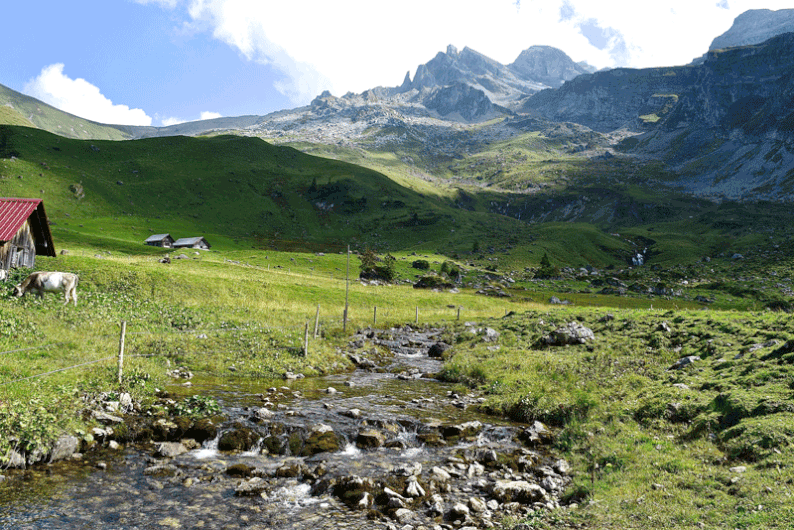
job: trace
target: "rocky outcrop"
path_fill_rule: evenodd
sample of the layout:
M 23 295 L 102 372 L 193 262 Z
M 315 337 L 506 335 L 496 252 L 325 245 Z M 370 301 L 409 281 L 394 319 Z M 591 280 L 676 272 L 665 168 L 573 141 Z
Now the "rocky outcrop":
M 453 118 L 453 114 L 466 121 L 476 121 L 494 116 L 494 106 L 483 91 L 472 87 L 464 83 L 457 83 L 450 86 L 442 88 L 425 102 L 426 107 L 437 112 L 444 117 Z
M 788 32 L 794 32 L 794 9 L 783 9 L 774 11 L 767 9 L 756 9 L 746 11 L 738 16 L 729 30 L 714 39 L 708 50 L 713 50 L 758 44 L 778 35 Z
M 566 82 L 582 74 L 591 73 L 595 70 L 591 67 L 589 68 L 582 64 L 576 63 L 563 51 L 550 46 L 533 46 L 522 52 L 514 62 L 508 66 L 512 72 L 524 79 L 532 80 L 549 86 L 553 88 L 557 88 Z

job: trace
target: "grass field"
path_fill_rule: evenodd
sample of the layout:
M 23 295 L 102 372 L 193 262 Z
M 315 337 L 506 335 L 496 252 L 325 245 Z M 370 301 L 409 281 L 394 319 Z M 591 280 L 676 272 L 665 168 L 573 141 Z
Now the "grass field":
M 671 194 L 653 184 L 663 173 L 618 162 L 589 165 L 566 159 L 566 181 L 546 173 L 548 189 L 537 196 L 429 183 L 386 153 L 368 160 L 379 172 L 242 137 L 164 138 L 125 142 L 71 140 L 17 125 L 0 126 L 0 196 L 43 197 L 57 249 L 69 253 L 36 261 L 38 270 L 67 270 L 81 275 L 78 306 L 63 306 L 58 297 L 11 299 L 11 287 L 27 270 L 0 284 L 0 463 L 12 447 L 31 452 L 44 449 L 64 430 L 88 439 L 92 420 L 81 417 L 86 397 L 102 392 L 129 391 L 144 402 L 168 381 L 167 370 L 176 367 L 231 378 L 273 378 L 290 371 L 311 375 L 352 369 L 342 350 L 351 332 L 373 324 L 376 306 L 378 327 L 416 323 L 445 326 L 451 344 L 443 375 L 484 395 L 486 410 L 523 422 L 544 421 L 556 429 L 555 449 L 574 464 L 575 484 L 567 494 L 579 507 L 511 522 L 531 527 L 646 528 L 788 528 L 793 518 L 790 499 L 794 422 L 791 319 L 794 267 L 788 205 L 713 203 Z M 349 284 L 349 323 L 343 329 L 348 244 L 357 252 L 369 248 L 395 256 L 397 282 L 390 285 Z M 170 251 L 171 264 L 158 262 L 166 251 L 142 245 L 148 235 L 167 232 L 176 237 L 203 235 L 213 244 L 211 252 Z M 445 261 L 462 270 L 458 293 L 413 289 L 411 284 L 426 273 L 440 274 Z M 570 321 L 592 328 L 595 342 L 551 348 L 542 339 Z M 500 156 L 521 158 L 518 144 L 506 142 L 481 155 L 483 176 Z M 466 320 L 498 329 L 499 343 L 485 345 L 462 328 Z M 127 322 L 126 361 L 121 385 L 116 362 L 121 321 Z M 545 254 L 560 274 L 539 279 L 538 265 Z M 701 359 L 683 370 L 669 370 L 674 361 L 692 354 Z M 640 250 L 648 260 L 642 268 L 627 265 Z M 419 259 L 429 262 L 429 272 L 411 267 Z M 359 260 L 352 255 L 350 276 L 357 277 Z M 570 306 L 548 305 L 551 296 L 570 302 Z M 304 331 L 309 325 L 311 338 L 304 356 Z M 319 307 L 319 337 L 312 336 Z

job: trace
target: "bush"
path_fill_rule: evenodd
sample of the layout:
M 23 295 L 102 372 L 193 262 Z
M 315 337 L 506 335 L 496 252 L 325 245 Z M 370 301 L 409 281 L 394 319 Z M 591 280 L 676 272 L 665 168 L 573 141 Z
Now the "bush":
M 459 280 L 461 276 L 461 271 L 460 266 L 453 262 L 449 261 L 445 261 L 441 267 L 440 272 L 447 275 L 451 279 L 455 280 Z
M 542 256 L 539 269 L 534 276 L 537 278 L 552 278 L 559 277 L 560 273 L 559 269 L 555 266 L 552 265 L 546 253 Z
M 359 257 L 361 262 L 360 267 L 360 272 L 359 277 L 362 279 L 376 280 L 393 281 L 396 277 L 396 259 L 392 255 L 387 253 L 383 259 L 379 258 L 372 249 L 366 249 Z
M 430 266 L 428 261 L 426 260 L 415 260 L 411 264 L 413 268 L 420 270 L 428 270 Z

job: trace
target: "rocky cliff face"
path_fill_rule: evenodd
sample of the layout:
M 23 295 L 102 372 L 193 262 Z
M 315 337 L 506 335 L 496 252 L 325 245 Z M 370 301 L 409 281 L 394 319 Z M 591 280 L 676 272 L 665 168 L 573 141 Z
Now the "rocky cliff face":
M 786 9 L 774 11 L 765 9 L 748 10 L 737 17 L 729 30 L 712 41 L 709 50 L 714 50 L 761 43 L 783 33 L 794 31 L 794 9 Z
M 759 45 L 708 52 L 704 65 L 694 68 L 695 78 L 678 95 L 678 101 L 654 129 L 641 136 L 632 151 L 641 155 L 652 155 L 663 160 L 682 174 L 682 184 L 696 193 L 715 198 L 781 200 L 794 200 L 794 33 L 785 33 Z
M 534 80 L 516 75 L 510 68 L 467 47 L 460 52 L 453 46 L 449 46 L 446 52 L 439 52 L 430 62 L 419 66 L 411 83 L 409 76 L 400 88 L 401 91 L 441 88 L 464 84 L 483 92 L 491 102 L 508 107 L 527 96 L 548 86 Z
M 553 121 L 575 122 L 601 132 L 608 132 L 623 128 L 635 131 L 643 131 L 669 104 L 669 100 L 695 80 L 694 67 L 634 69 L 622 68 L 579 76 L 556 90 L 545 90 L 529 98 L 520 110 L 532 114 L 538 114 Z
M 776 11 L 765 9 L 749 10 L 736 17 L 730 29 L 714 39 L 709 47 L 709 51 L 762 43 L 778 35 L 789 32 L 794 32 L 794 9 L 785 9 Z M 692 64 L 703 64 L 708 54 L 704 55 L 694 60 Z
M 531 79 L 554 88 L 561 86 L 564 82 L 586 73 L 593 73 L 596 69 L 586 64 L 576 63 L 566 54 L 561 50 L 548 46 L 533 46 L 523 51 L 515 61 L 509 65 L 509 69 L 523 79 Z

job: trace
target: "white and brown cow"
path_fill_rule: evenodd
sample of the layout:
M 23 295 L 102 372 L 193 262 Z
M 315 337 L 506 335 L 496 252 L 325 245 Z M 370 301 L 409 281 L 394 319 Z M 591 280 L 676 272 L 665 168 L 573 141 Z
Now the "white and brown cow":
M 20 297 L 24 296 L 27 292 L 35 291 L 40 298 L 43 298 L 44 292 L 63 292 L 65 297 L 64 305 L 69 303 L 71 297 L 76 307 L 77 301 L 76 289 L 79 279 L 77 274 L 64 272 L 35 272 L 30 275 L 21 283 L 14 288 L 14 296 Z

